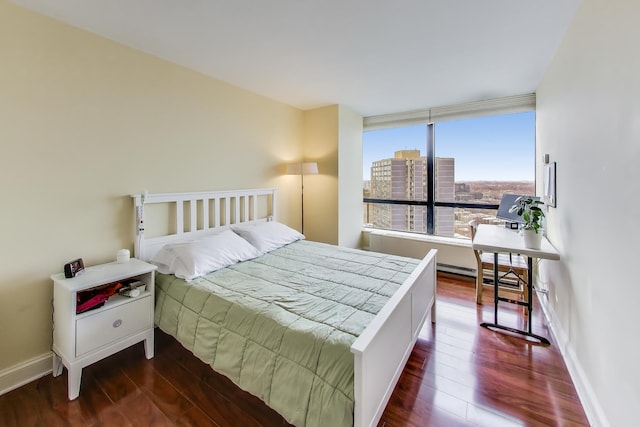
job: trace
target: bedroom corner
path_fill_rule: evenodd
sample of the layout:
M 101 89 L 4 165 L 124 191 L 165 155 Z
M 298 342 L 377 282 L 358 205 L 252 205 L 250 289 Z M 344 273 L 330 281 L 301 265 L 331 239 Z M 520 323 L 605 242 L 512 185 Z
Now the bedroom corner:
M 0 5 L 0 93 L 0 112 L 5 120 L 0 132 L 3 149 L 0 185 L 6 204 L 1 217 L 5 226 L 0 252 L 3 262 L 0 284 L 0 339 L 4 343 L 0 359 L 0 385 L 6 390 L 51 368 L 48 361 L 52 340 L 52 285 L 49 275 L 61 271 L 64 263 L 81 256 L 87 266 L 114 260 L 117 249 L 133 247 L 133 210 L 129 195 L 146 190 L 157 192 L 278 186 L 284 201 L 293 189 L 276 171 L 284 153 L 299 154 L 302 148 L 303 111 L 257 95 L 3 1 Z M 296 218 L 295 202 L 282 202 L 279 216 L 284 223 Z

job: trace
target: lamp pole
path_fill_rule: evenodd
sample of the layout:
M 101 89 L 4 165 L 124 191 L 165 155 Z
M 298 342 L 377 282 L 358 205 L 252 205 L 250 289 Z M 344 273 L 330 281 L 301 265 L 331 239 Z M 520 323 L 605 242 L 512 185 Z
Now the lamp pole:
M 301 175 L 301 225 L 301 233 L 304 234 L 304 173 L 302 170 Z
M 287 165 L 287 169 L 286 174 L 293 175 L 301 175 L 301 231 L 304 235 L 304 175 L 309 175 L 318 174 L 318 166 L 317 162 L 302 162 L 298 163 L 292 163 Z

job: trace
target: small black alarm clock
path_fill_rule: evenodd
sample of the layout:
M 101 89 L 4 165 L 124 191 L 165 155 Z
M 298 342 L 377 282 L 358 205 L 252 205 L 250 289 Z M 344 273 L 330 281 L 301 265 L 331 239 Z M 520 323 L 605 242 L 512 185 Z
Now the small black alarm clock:
M 66 278 L 72 278 L 78 276 L 84 272 L 84 264 L 82 258 L 77 259 L 69 262 L 64 265 L 64 273 Z

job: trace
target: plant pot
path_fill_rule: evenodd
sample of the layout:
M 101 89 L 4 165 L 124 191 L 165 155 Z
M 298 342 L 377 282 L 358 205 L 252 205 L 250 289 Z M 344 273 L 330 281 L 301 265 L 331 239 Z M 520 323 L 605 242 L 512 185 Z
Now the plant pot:
M 542 231 L 538 232 L 537 234 L 535 230 L 528 230 L 523 230 L 524 242 L 525 247 L 531 249 L 540 249 L 542 240 Z

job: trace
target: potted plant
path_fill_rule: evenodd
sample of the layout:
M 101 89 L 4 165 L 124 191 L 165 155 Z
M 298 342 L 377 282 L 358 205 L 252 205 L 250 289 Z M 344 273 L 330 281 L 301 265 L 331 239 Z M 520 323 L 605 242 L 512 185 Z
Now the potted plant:
M 523 228 L 523 232 L 525 243 L 525 247 L 533 249 L 541 249 L 542 232 L 541 228 L 542 224 L 542 220 L 545 215 L 539 205 L 543 205 L 543 202 L 530 196 L 520 196 L 515 200 L 514 204 L 509 211 L 511 213 L 515 213 L 523 218 L 524 222 Z

